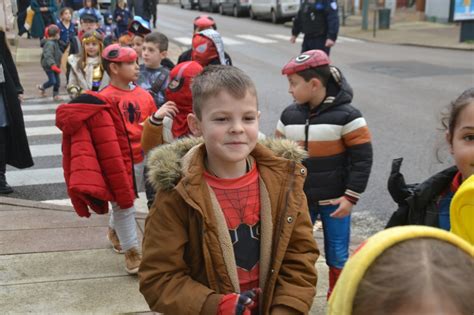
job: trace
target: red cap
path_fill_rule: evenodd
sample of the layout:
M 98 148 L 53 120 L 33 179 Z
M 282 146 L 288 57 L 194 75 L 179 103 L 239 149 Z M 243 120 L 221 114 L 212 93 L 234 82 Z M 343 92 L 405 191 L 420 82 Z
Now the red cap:
M 282 72 L 283 75 L 290 75 L 307 69 L 331 64 L 329 58 L 325 52 L 321 50 L 309 50 L 292 59 L 283 67 Z
M 215 25 L 215 23 L 214 19 L 206 15 L 202 15 L 195 18 L 194 23 L 194 24 L 197 28 L 204 29 L 209 28 Z
M 138 56 L 136 52 L 132 49 L 133 48 L 120 46 L 119 44 L 114 44 L 107 46 L 102 53 L 102 58 L 109 61 L 116 62 L 132 62 L 137 60 Z

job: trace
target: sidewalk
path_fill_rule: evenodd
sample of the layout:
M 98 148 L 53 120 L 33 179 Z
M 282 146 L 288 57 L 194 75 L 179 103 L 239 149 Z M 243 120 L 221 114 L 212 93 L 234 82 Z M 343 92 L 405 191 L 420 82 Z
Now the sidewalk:
M 425 21 L 419 21 L 417 13 L 412 11 L 407 11 L 399 10 L 391 20 L 390 29 L 384 30 L 377 29 L 375 38 L 373 32 L 373 11 L 369 11 L 368 24 L 368 30 L 362 30 L 362 15 L 352 15 L 346 18 L 345 26 L 342 26 L 342 20 L 339 32 L 339 36 L 386 44 L 408 45 L 433 48 L 442 48 L 449 49 L 466 50 L 470 51 L 474 50 L 474 42 L 459 43 L 460 33 L 460 24 L 448 24 L 436 23 Z M 287 22 L 284 26 L 292 27 L 292 22 Z
M 124 257 L 112 250 L 106 238 L 108 216 L 93 215 L 88 219 L 78 217 L 72 208 L 37 202 L 4 197 L 0 197 L 0 273 L 0 313 L 23 313 L 27 312 L 42 313 L 136 313 L 149 312 L 149 308 L 139 291 L 137 277 L 127 275 L 124 269 Z M 325 310 L 328 281 L 328 272 L 322 255 L 317 262 L 318 276 L 317 294 L 310 315 L 323 314 Z M 146 213 L 137 213 L 137 224 L 140 240 L 143 234 Z M 322 253 L 324 245 L 321 231 L 316 231 L 315 236 Z M 351 250 L 352 252 L 361 241 L 352 241 Z

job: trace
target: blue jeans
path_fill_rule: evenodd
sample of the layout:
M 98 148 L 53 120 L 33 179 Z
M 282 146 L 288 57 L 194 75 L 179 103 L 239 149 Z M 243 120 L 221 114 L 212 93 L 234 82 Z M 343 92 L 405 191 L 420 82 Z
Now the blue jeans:
M 349 255 L 350 229 L 350 215 L 343 218 L 333 218 L 329 215 L 338 208 L 338 205 L 330 205 L 318 206 L 314 204 L 313 205 L 309 205 L 311 218 L 313 225 L 316 220 L 318 214 L 319 214 L 323 225 L 324 243 L 324 248 L 327 266 L 342 269 L 348 259 Z
M 53 86 L 53 95 L 55 96 L 59 94 L 60 80 L 60 74 L 57 73 L 51 70 L 49 70 L 45 72 L 49 80 L 42 85 L 42 89 L 45 90 L 52 86 Z

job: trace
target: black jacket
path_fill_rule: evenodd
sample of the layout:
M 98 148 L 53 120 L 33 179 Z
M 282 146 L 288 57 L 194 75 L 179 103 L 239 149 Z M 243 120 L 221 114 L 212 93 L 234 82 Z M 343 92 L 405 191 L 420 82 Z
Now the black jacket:
M 284 110 L 278 123 L 276 135 L 288 138 L 299 142 L 309 152 L 309 157 L 302 163 L 308 168 L 308 174 L 305 184 L 305 191 L 309 203 L 328 204 L 328 200 L 340 197 L 344 195 L 355 204 L 367 186 L 372 164 L 372 148 L 369 129 L 359 110 L 351 105 L 352 97 L 352 90 L 340 71 L 336 68 L 331 66 L 332 76 L 327 85 L 326 98 L 321 105 L 311 110 L 308 104 L 292 104 Z
M 5 82 L 0 84 L 1 93 L 0 96 L 4 98 L 5 108 L 9 124 L 7 128 L 6 159 L 6 163 L 17 168 L 25 168 L 33 166 L 33 162 L 30 151 L 26 134 L 21 106 L 18 95 L 23 93 L 23 89 L 20 82 L 16 67 L 14 63 L 9 49 L 6 44 L 5 32 L 0 31 L 0 62 L 3 68 L 5 78 Z
M 422 183 L 407 185 L 404 180 L 403 176 L 400 172 L 401 163 L 402 159 L 397 159 L 393 161 L 391 174 L 388 181 L 388 189 L 394 201 L 398 203 L 398 209 L 393 213 L 386 226 L 386 228 L 405 225 L 422 225 L 435 227 L 439 227 L 439 209 L 437 205 L 437 201 L 439 197 L 451 184 L 458 170 L 455 165 L 434 175 Z
M 300 33 L 304 33 L 306 38 L 313 38 L 323 36 L 335 41 L 337 38 L 339 27 L 338 9 L 336 0 L 304 0 L 301 4 L 298 12 L 293 22 L 292 35 L 296 36 Z

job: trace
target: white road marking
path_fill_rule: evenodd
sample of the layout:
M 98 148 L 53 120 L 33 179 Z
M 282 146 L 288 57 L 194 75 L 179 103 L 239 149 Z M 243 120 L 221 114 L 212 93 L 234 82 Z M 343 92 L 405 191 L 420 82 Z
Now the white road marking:
M 277 41 L 273 40 L 258 36 L 247 34 L 238 34 L 240 35 L 236 35 L 236 37 L 255 42 L 263 44 L 266 44 L 277 43 Z
M 61 148 L 61 144 L 46 144 L 44 145 L 30 145 L 30 150 L 33 157 L 56 156 L 61 156 L 62 154 Z
M 26 132 L 27 136 L 35 136 L 50 135 L 54 135 L 61 134 L 61 132 L 57 127 L 53 126 L 47 126 L 43 127 L 34 127 L 26 128 Z
M 56 114 L 41 114 L 39 115 L 24 115 L 24 120 L 25 122 L 42 121 L 51 121 L 49 120 L 55 121 Z
M 224 44 L 224 46 L 229 45 L 229 46 L 236 45 L 241 45 L 245 44 L 244 42 L 237 40 L 234 39 L 229 37 L 222 37 Z
M 184 45 L 189 46 L 192 44 L 192 38 L 190 37 L 175 37 L 174 40 Z
M 276 34 L 268 34 L 268 36 L 274 38 L 285 41 L 285 42 L 289 42 L 289 41 L 291 37 L 290 35 Z M 303 41 L 302 37 L 298 37 L 296 40 L 297 43 L 302 43 Z
M 27 111 L 46 110 L 54 110 L 61 104 L 45 104 L 41 105 L 22 105 L 22 110 L 23 112 Z
M 40 185 L 49 184 L 63 183 L 65 182 L 62 168 L 46 168 L 42 169 L 30 169 L 14 171 L 10 171 L 6 172 L 7 182 L 12 186 Z

